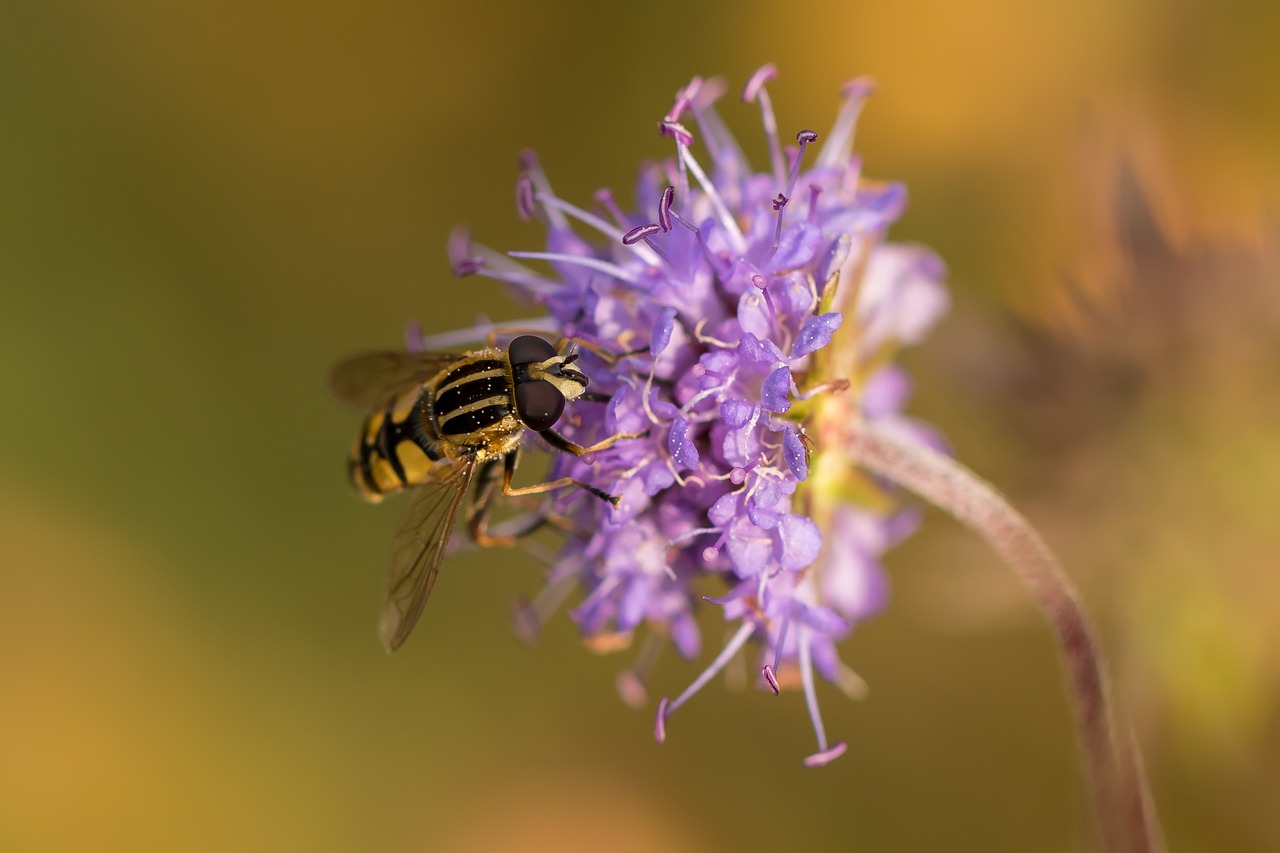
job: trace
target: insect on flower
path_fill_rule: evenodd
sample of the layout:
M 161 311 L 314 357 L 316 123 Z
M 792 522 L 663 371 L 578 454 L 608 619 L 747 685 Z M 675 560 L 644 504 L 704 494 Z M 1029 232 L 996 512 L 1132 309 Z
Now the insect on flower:
M 675 156 L 642 168 L 631 210 L 602 189 L 590 211 L 557 196 L 533 154 L 525 154 L 516 191 L 516 213 L 546 227 L 544 250 L 501 253 L 474 242 L 460 229 L 449 242 L 454 275 L 492 278 L 545 311 L 537 326 L 585 343 L 572 369 L 592 377 L 592 397 L 576 386 L 560 391 L 565 399 L 597 399 L 607 404 L 580 406 L 544 439 L 554 448 L 549 487 L 574 484 L 549 494 L 534 521 L 565 519 L 563 543 L 549 565 L 543 590 L 516 606 L 517 630 L 528 638 L 576 593 L 582 598 L 569 610 L 590 649 L 617 652 L 639 638 L 637 659 L 619 675 L 619 693 L 632 706 L 649 703 L 647 685 L 659 653 L 668 644 L 687 660 L 703 651 L 697 610 L 716 606 L 729 624 L 724 645 L 682 693 L 657 702 L 655 733 L 663 741 L 671 716 L 739 656 L 753 656 L 761 689 L 802 691 L 819 747 L 805 762 L 820 765 L 843 753 L 844 744 L 828 742 L 817 703 L 818 676 L 853 696 L 863 687 L 835 646 L 888 601 L 880 556 L 912 532 L 919 516 L 894 489 L 863 474 L 839 445 L 843 427 L 858 418 L 936 447 L 943 442 L 932 429 L 900 414 L 911 386 L 893 359 L 898 348 L 918 342 L 948 306 L 941 262 L 926 248 L 888 243 L 885 233 L 906 206 L 901 184 L 865 180 L 852 144 L 857 118 L 872 87 L 863 79 L 849 84 L 831 132 L 798 131 L 794 146 L 783 145 L 766 87 L 775 70 L 765 65 L 744 87 L 743 100 L 759 104 L 771 162 L 762 172 L 753 169 L 714 107 L 726 87 L 718 80 L 693 79 L 657 125 Z M 401 639 L 419 610 L 467 477 L 477 479 L 475 507 L 467 513 L 474 538 L 485 544 L 488 498 L 496 492 L 497 458 L 505 459 L 507 493 L 520 431 L 518 397 L 504 428 L 467 425 L 466 442 L 440 433 L 442 411 L 462 413 L 445 360 L 410 376 L 427 402 L 377 378 L 376 361 L 340 371 L 340 379 L 358 388 L 371 415 L 352 461 L 367 495 L 422 482 L 396 544 L 383 638 Z M 477 328 L 427 337 L 411 331 L 409 349 L 431 350 L 485 337 Z M 519 391 L 514 367 L 508 390 L 475 389 L 473 405 Z M 538 365 L 567 367 L 547 344 Z M 393 467 L 401 448 L 411 460 L 402 477 Z M 411 429 L 419 422 L 438 431 L 414 438 Z M 382 356 L 393 374 L 403 356 Z M 588 460 L 567 445 L 598 451 Z M 417 504 L 442 501 L 443 511 Z
M 539 336 L 521 334 L 504 349 L 493 346 L 466 354 L 383 352 L 358 355 L 339 364 L 331 374 L 330 389 L 346 404 L 368 413 L 348 461 L 347 472 L 355 490 L 370 503 L 405 489 L 413 489 L 394 540 L 379 629 L 381 640 L 390 652 L 403 643 L 417 622 L 434 585 L 455 518 L 473 480 L 476 485 L 465 516 L 470 536 L 481 547 L 506 547 L 549 520 L 545 513 L 536 514 L 515 532 L 497 536 L 489 531 L 489 518 L 499 476 L 503 495 L 523 497 L 573 485 L 612 505 L 618 498 L 570 476 L 519 489 L 512 486 L 525 429 L 536 431 L 551 447 L 580 457 L 636 435 L 616 434 L 586 447 L 566 439 L 554 428 L 569 400 L 601 401 L 588 390 L 589 378 L 573 366 L 580 355 L 565 349 L 576 342 L 566 338 L 555 346 Z

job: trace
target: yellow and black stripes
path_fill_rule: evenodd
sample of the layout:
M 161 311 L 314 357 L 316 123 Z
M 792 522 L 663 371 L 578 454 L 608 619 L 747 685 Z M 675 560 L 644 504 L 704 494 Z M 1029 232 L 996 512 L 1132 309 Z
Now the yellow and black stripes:
M 348 463 L 348 474 L 353 485 L 362 496 L 371 501 L 379 501 L 384 495 L 427 481 L 432 463 L 444 457 L 437 443 L 424 427 L 424 406 L 427 389 L 420 388 L 392 401 L 384 411 L 373 413 L 366 419 Z
M 462 361 L 447 371 L 435 385 L 432 409 L 432 420 L 440 436 L 451 442 L 462 445 L 477 445 L 489 442 L 487 430 L 514 416 L 510 367 L 503 361 L 495 358 L 474 357 Z M 518 429 L 513 423 L 507 427 Z

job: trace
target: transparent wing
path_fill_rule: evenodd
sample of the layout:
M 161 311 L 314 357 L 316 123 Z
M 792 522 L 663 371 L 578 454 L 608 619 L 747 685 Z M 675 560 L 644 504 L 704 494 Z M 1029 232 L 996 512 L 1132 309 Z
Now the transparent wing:
M 345 404 L 363 413 L 385 406 L 390 399 L 415 383 L 423 383 L 463 356 L 446 353 L 410 353 L 399 351 L 362 353 L 338 364 L 330 374 L 329 387 L 333 394 Z
M 411 494 L 394 538 L 379 628 L 380 639 L 389 651 L 394 651 L 409 635 L 419 618 L 438 574 L 440 562 L 451 533 L 458 510 L 477 467 L 474 459 L 466 459 L 445 467 L 437 481 L 419 486 Z

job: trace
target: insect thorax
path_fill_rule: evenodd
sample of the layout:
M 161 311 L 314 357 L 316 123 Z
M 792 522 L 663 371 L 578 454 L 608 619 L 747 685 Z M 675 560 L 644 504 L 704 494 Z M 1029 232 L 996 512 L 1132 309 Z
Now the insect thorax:
M 497 439 L 518 433 L 522 428 L 515 415 L 513 402 L 511 369 L 508 362 L 493 351 L 486 351 L 465 358 L 451 366 L 431 383 L 428 409 L 426 419 L 436 438 L 448 444 L 470 447 L 488 447 Z

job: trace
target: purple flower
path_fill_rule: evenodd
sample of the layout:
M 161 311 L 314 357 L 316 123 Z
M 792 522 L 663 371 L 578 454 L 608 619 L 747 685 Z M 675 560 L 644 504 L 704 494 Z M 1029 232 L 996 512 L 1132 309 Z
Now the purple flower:
M 760 106 L 770 154 L 769 168 L 755 172 L 714 110 L 724 85 L 695 77 L 657 127 L 676 149 L 673 158 L 641 169 L 634 209 L 623 210 L 608 191 L 598 192 L 592 213 L 556 196 L 533 155 L 526 155 L 517 191 L 517 211 L 547 227 L 546 250 L 502 255 L 456 234 L 449 251 L 455 273 L 484 275 L 507 283 L 518 296 L 546 307 L 552 327 L 624 356 L 615 364 L 584 350 L 579 363 L 609 403 L 574 402 L 560 425 L 568 438 L 586 445 L 617 432 L 645 432 L 588 458 L 556 455 L 551 476 L 583 480 L 620 498 L 615 509 L 572 489 L 555 493 L 553 509 L 577 522 L 550 570 L 548 586 L 523 613 L 526 625 L 541 623 L 578 586 L 584 599 L 569 612 L 591 645 L 617 647 L 643 628 L 688 658 L 701 652 L 694 612 L 707 598 L 735 628 L 730 640 L 682 695 L 659 703 L 656 730 L 661 741 L 669 717 L 749 644 L 758 659 L 762 687 L 801 687 L 819 745 L 806 764 L 822 764 L 842 754 L 845 745 L 828 743 L 817 703 L 814 673 L 854 695 L 861 683 L 838 656 L 836 644 L 885 605 L 889 591 L 880 556 L 913 529 L 916 518 L 888 488 L 860 474 L 839 446 L 823 446 L 824 426 L 856 416 L 879 421 L 936 445 L 941 441 L 930 428 L 899 415 L 910 385 L 889 359 L 897 347 L 918 342 L 948 305 L 941 263 L 925 249 L 885 243 L 885 231 L 901 212 L 906 195 L 900 185 L 866 181 L 852 148 L 854 124 L 871 87 L 863 80 L 848 84 L 835 125 L 825 137 L 804 129 L 784 148 L 765 85 L 775 72 L 766 65 L 746 85 L 742 98 Z M 657 648 L 651 638 L 618 683 L 625 700 L 638 705 Z M 548 272 L 538 272 L 522 260 L 544 261 Z

